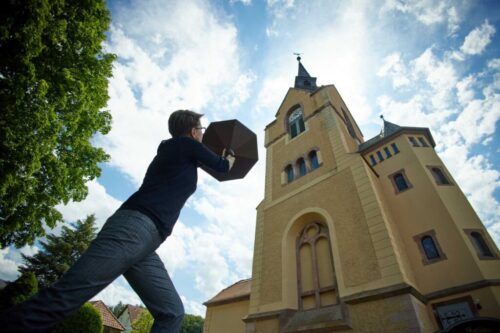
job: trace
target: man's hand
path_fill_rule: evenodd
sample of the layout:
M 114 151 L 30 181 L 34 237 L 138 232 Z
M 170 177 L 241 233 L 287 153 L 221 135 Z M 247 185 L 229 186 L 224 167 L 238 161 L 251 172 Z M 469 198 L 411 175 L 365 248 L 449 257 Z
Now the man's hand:
M 227 161 L 228 159 L 229 165 L 229 170 L 227 171 L 230 171 L 235 161 L 235 157 L 233 155 L 226 152 L 226 149 L 223 149 L 222 155 Z

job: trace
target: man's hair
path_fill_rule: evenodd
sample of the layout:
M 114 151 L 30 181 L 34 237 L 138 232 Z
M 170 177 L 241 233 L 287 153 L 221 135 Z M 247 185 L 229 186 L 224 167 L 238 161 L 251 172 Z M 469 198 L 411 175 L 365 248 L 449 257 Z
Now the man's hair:
M 190 132 L 193 127 L 197 127 L 200 123 L 200 118 L 204 115 L 188 110 L 177 110 L 170 115 L 168 122 L 169 131 L 172 137 L 177 137 L 189 135 Z

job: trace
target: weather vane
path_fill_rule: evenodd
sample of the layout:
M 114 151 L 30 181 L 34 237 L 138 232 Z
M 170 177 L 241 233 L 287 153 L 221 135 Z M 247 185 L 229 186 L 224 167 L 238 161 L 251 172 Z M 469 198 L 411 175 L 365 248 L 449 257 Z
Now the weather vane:
M 297 59 L 300 63 L 301 58 L 300 55 L 304 53 L 292 53 L 297 56 Z

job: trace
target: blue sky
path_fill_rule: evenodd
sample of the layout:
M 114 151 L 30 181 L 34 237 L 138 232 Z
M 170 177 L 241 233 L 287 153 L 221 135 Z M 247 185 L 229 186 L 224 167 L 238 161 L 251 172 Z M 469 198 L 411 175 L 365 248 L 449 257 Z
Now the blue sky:
M 441 0 L 405 1 L 301 1 L 287 0 L 205 1 L 201 0 L 153 1 L 108 1 L 113 18 L 105 49 L 118 55 L 110 83 L 108 108 L 113 116 L 113 129 L 107 136 L 94 138 L 111 156 L 110 162 L 102 165 L 103 173 L 98 180 L 89 183 L 89 195 L 85 201 L 60 207 L 66 220 L 73 221 L 92 213 L 97 214 L 99 227 L 139 185 L 159 142 L 168 137 L 167 120 L 172 110 L 188 108 L 204 113 L 205 124 L 216 120 L 237 118 L 258 134 L 260 160 L 244 180 L 218 183 L 201 171 L 197 192 L 188 202 L 172 234 L 158 251 L 168 269 L 189 313 L 204 315 L 205 310 L 201 303 L 237 280 L 251 276 L 256 207 L 263 198 L 265 151 L 263 147 L 263 128 L 271 121 L 297 72 L 294 52 L 303 53 L 302 62 L 311 75 L 316 76 L 318 85 L 335 84 L 367 140 L 378 133 L 381 127 L 380 115 L 399 125 L 429 127 L 435 139 L 437 151 L 498 244 L 500 244 L 500 173 L 498 121 L 500 117 L 500 6 L 498 1 Z M 9 248 L 0 251 L 0 279 L 15 279 L 21 253 L 33 254 L 38 248 L 28 246 L 20 250 Z M 132 292 L 122 277 L 96 297 L 111 305 L 118 302 L 139 303 L 138 297 Z

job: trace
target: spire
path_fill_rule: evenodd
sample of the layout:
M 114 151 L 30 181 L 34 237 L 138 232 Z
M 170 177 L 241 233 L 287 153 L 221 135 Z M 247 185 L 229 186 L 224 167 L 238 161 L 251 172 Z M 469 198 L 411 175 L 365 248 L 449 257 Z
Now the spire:
M 316 79 L 315 77 L 311 77 L 310 75 L 302 64 L 301 62 L 301 58 L 299 53 L 293 53 L 298 56 L 297 57 L 298 65 L 298 74 L 295 79 L 295 83 L 294 88 L 303 89 L 311 91 L 313 91 L 317 89 L 316 83 Z

